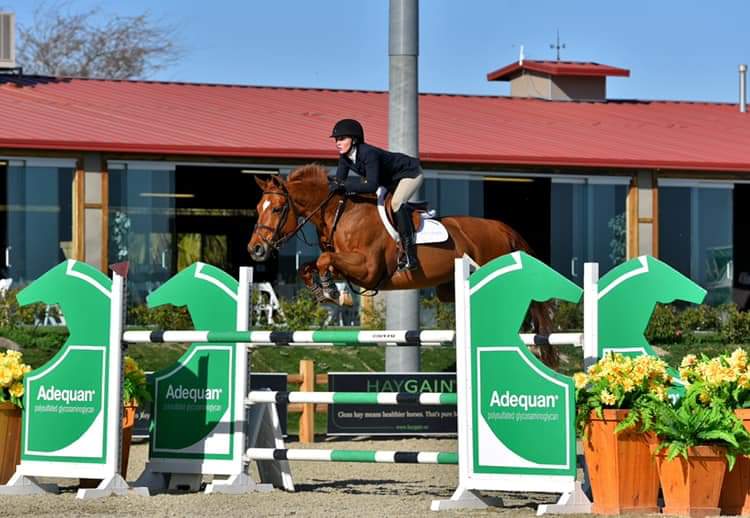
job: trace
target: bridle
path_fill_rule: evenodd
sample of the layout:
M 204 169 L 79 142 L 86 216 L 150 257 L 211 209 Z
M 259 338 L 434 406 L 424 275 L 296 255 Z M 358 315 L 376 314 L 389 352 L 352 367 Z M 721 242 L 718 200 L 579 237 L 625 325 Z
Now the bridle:
M 270 195 L 276 195 L 284 197 L 284 204 L 281 210 L 281 215 L 275 228 L 270 226 L 257 223 L 254 228 L 253 233 L 260 229 L 269 231 L 272 234 L 270 240 L 261 234 L 258 234 L 259 239 L 274 250 L 278 251 L 280 247 L 297 234 L 304 225 L 316 214 L 324 207 L 336 192 L 330 192 L 317 208 L 305 217 L 302 221 L 298 223 L 294 230 L 285 235 L 281 235 L 282 230 L 286 224 L 290 213 L 292 210 L 291 198 L 287 189 L 283 184 L 279 184 L 281 191 L 263 191 L 263 196 Z

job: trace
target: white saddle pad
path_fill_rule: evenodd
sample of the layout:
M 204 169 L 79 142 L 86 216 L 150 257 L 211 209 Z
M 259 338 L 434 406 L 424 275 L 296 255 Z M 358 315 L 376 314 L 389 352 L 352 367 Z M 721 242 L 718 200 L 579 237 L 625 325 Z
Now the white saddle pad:
M 434 219 L 435 212 L 432 210 L 427 213 L 420 213 L 420 222 L 415 233 L 416 244 L 436 243 L 448 241 L 449 235 L 446 229 L 442 223 Z M 380 186 L 377 191 L 377 207 L 380 218 L 386 230 L 393 239 L 398 242 L 400 239 L 397 231 L 390 222 L 387 217 L 385 206 L 386 189 Z

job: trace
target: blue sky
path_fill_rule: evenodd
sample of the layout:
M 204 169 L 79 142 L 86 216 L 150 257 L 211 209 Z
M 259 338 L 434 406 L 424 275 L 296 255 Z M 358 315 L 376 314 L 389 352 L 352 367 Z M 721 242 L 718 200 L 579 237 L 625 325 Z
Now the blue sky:
M 562 59 L 598 62 L 631 69 L 631 78 L 608 78 L 609 98 L 668 99 L 737 102 L 738 92 L 737 64 L 750 62 L 750 1 L 738 0 L 712 2 L 693 0 L 634 0 L 624 1 L 558 0 L 420 0 L 420 24 L 419 91 L 472 94 L 508 94 L 507 83 L 488 83 L 485 74 L 518 59 L 519 45 L 524 44 L 526 59 L 554 59 L 553 44 L 557 28 L 567 48 L 562 51 Z M 134 15 L 148 10 L 155 18 L 174 25 L 185 54 L 179 64 L 160 73 L 152 79 L 197 82 L 379 90 L 388 89 L 388 0 L 266 0 L 246 1 L 142 0 L 112 1 L 71 0 L 67 4 L 70 10 L 82 10 L 99 5 L 106 14 Z M 20 23 L 29 23 L 37 0 L 0 0 L 0 7 L 16 12 Z

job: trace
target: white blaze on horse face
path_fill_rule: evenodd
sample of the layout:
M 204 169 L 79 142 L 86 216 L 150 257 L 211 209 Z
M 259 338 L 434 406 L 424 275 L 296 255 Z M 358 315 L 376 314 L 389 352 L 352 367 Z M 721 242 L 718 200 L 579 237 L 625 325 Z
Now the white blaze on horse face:
M 263 212 L 267 209 L 271 202 L 268 200 L 267 200 L 263 203 L 261 211 Z

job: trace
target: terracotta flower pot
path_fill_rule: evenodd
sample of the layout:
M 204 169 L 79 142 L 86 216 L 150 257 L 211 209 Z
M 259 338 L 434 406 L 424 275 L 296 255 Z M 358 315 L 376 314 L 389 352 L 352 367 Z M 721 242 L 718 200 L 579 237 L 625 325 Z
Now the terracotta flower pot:
M 688 450 L 688 459 L 678 455 L 672 461 L 667 461 L 666 451 L 662 450 L 656 457 L 658 471 L 664 498 L 665 504 L 662 510 L 664 514 L 687 516 L 698 518 L 720 514 L 719 501 L 724 475 L 727 465 L 725 448 L 713 446 L 696 446 Z
M 746 515 L 750 514 L 750 458 L 743 456 L 738 456 L 734 468 L 730 471 L 726 470 L 720 498 L 721 515 Z M 742 420 L 746 429 L 750 430 L 750 409 L 738 409 L 734 412 L 740 420 Z
M 592 513 L 613 515 L 629 513 L 658 513 L 657 501 L 659 485 L 657 470 L 649 449 L 650 434 L 643 434 L 629 430 L 616 435 L 615 428 L 628 415 L 628 410 L 604 410 L 602 419 L 592 412 L 587 428 L 587 438 L 583 441 L 584 453 L 593 495 Z
M 15 472 L 17 466 L 20 462 L 20 448 L 21 418 L 22 414 L 21 409 L 12 403 L 3 401 L 0 405 L 0 484 L 6 484 Z
M 126 479 L 129 459 L 129 455 L 133 431 L 137 409 L 137 405 L 128 405 L 123 408 L 122 433 L 121 464 L 120 474 Z
M 130 448 L 137 409 L 137 405 L 127 405 L 123 407 L 122 430 L 122 435 L 120 467 L 120 475 L 126 479 Z M 94 488 L 98 486 L 101 481 L 100 479 L 93 479 L 81 478 L 79 486 L 82 488 Z

